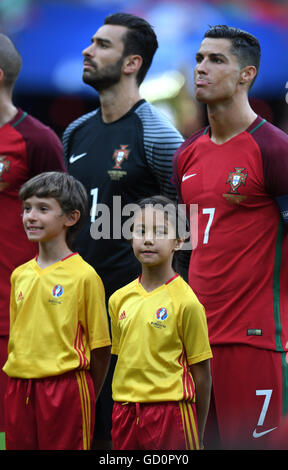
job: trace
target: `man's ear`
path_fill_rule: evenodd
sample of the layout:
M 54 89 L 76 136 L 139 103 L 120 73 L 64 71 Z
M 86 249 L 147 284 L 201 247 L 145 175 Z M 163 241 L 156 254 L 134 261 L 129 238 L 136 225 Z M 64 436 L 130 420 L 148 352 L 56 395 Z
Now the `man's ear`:
M 0 68 L 0 83 L 2 83 L 4 79 L 4 73 L 3 69 Z
M 249 84 L 253 81 L 257 74 L 257 70 L 255 66 L 247 66 L 243 68 L 240 73 L 240 78 L 239 83 L 244 85 L 246 84 L 251 85 Z
M 123 73 L 129 75 L 135 73 L 136 75 L 142 65 L 143 61 L 142 57 L 139 55 L 129 55 L 124 59 L 123 68 Z
M 66 215 L 66 220 L 65 225 L 67 228 L 72 226 L 76 224 L 80 218 L 80 214 L 81 215 L 79 210 L 75 210 L 67 214 Z

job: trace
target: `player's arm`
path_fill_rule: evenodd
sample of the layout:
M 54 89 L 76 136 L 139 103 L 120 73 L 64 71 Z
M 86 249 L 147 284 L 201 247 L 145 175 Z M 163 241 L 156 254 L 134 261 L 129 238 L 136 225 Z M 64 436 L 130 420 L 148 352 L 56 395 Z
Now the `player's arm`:
M 97 400 L 105 380 L 108 370 L 110 362 L 111 354 L 111 346 L 106 346 L 91 350 L 90 367 L 90 371 L 94 385 L 95 393 L 96 400 Z
M 85 303 L 86 307 L 85 312 L 86 317 L 82 321 L 86 328 L 91 352 L 90 361 L 90 372 L 94 384 L 96 401 L 98 397 L 103 385 L 109 367 L 111 354 L 111 344 L 105 300 L 105 290 L 101 279 L 92 267 L 87 274 L 85 289 Z
M 198 426 L 199 440 L 200 444 L 200 448 L 203 448 L 203 439 L 206 422 L 209 409 L 211 390 L 212 382 L 210 368 L 210 359 L 201 362 L 190 365 L 190 371 L 193 377 L 195 385 L 196 401 L 196 406 Z
M 283 221 L 287 226 L 288 220 L 288 153 L 288 137 L 286 133 L 266 122 L 253 133 L 253 137 L 256 140 L 261 152 L 263 167 L 265 189 L 275 200 L 279 208 Z

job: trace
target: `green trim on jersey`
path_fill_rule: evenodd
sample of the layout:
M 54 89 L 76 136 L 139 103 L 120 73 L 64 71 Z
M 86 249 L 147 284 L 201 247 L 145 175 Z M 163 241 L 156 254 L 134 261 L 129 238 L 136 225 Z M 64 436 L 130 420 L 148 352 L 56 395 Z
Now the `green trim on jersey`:
M 280 302 L 280 272 L 281 268 L 282 248 L 282 243 L 284 235 L 285 229 L 282 219 L 280 219 L 277 234 L 275 254 L 274 274 L 273 279 L 273 305 L 274 311 L 275 331 L 275 335 L 276 351 L 279 351 L 281 354 L 282 372 L 282 411 L 283 417 L 287 415 L 287 410 L 288 402 L 287 404 L 288 388 L 287 367 L 286 354 L 283 350 L 283 346 L 281 340 L 281 325 Z
M 283 352 L 283 347 L 281 341 L 281 326 L 280 303 L 280 276 L 281 266 L 282 248 L 282 244 L 284 233 L 284 225 L 281 219 L 279 222 L 277 234 L 275 254 L 274 272 L 273 279 L 273 304 L 274 312 L 275 332 L 275 336 L 276 350 L 282 352 Z
M 251 134 L 252 134 L 264 124 L 266 123 L 266 121 L 264 118 L 257 126 L 250 131 L 248 132 Z
M 27 112 L 23 112 L 22 116 L 20 117 L 18 121 L 16 121 L 13 125 L 12 123 L 12 127 L 14 127 L 14 128 L 19 124 L 26 118 L 28 114 Z
M 281 354 L 282 372 L 282 416 L 285 417 L 287 416 L 287 409 L 288 405 L 287 401 L 288 387 L 287 368 L 286 352 L 282 352 Z
M 254 128 L 248 133 L 252 134 L 264 124 L 266 123 L 266 120 L 265 119 L 261 119 L 263 120 Z M 208 132 L 210 128 L 210 126 L 208 126 L 204 129 L 203 134 L 204 135 L 206 135 Z

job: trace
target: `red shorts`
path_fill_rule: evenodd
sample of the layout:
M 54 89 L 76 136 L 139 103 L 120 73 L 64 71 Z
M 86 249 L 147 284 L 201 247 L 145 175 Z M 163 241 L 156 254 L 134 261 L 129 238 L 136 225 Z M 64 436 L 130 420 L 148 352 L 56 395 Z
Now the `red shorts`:
M 8 380 L 8 376 L 2 371 L 2 369 L 7 360 L 8 356 L 8 341 L 9 337 L 7 336 L 0 336 L 0 432 L 4 432 L 5 431 L 4 420 L 4 397 L 7 385 Z
M 58 376 L 41 379 L 27 379 L 9 378 L 5 399 L 6 450 L 83 450 L 90 449 L 94 429 L 95 401 L 94 385 L 90 373 L 86 371 L 75 371 Z
M 199 449 L 199 443 L 196 413 L 196 407 L 194 403 L 186 402 L 134 403 L 123 403 L 114 402 L 112 418 L 112 436 L 113 450 L 186 450 L 184 449 L 194 450 Z
M 285 353 L 270 351 L 242 345 L 218 346 L 212 348 L 213 356 L 211 363 L 213 386 L 213 396 L 212 405 L 214 402 L 221 443 L 221 447 L 225 449 L 262 449 L 273 448 L 273 435 L 281 424 L 283 418 L 287 412 L 287 366 Z M 209 415 L 206 427 L 206 435 L 213 435 L 209 427 L 214 424 Z M 204 444 L 206 448 L 210 447 L 209 443 L 204 438 Z M 211 415 L 214 410 L 210 409 Z

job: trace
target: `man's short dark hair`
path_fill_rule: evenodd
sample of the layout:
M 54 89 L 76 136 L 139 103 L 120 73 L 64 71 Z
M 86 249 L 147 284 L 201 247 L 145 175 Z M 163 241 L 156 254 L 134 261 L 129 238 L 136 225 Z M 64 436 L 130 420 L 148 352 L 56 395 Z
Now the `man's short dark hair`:
M 258 74 L 260 63 L 261 51 L 259 42 L 257 38 L 251 34 L 243 30 L 239 29 L 235 27 L 230 27 L 226 25 L 215 25 L 217 26 L 212 26 L 205 32 L 204 37 L 207 38 L 217 38 L 227 39 L 231 41 L 231 52 L 237 56 L 239 63 L 242 68 L 246 66 L 255 66 Z M 251 84 L 252 85 L 256 77 L 256 76 Z
M 158 47 L 158 43 L 157 38 L 152 26 L 144 19 L 127 13 L 115 13 L 105 18 L 104 24 L 112 25 L 125 26 L 128 30 L 123 39 L 124 45 L 124 49 L 123 56 L 125 57 L 131 54 L 136 54 L 141 56 L 143 61 L 142 65 L 137 74 L 137 82 L 139 86 L 142 83 L 151 64 L 155 53 Z
M 12 42 L 7 36 L 1 33 L 0 36 L 0 69 L 2 69 L 4 74 L 4 83 L 7 89 L 12 89 L 19 74 L 21 69 L 22 64 L 22 60 L 20 55 L 14 44 Z

